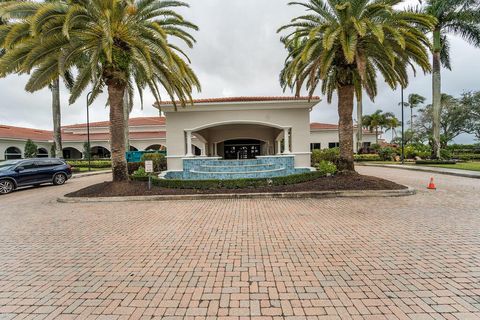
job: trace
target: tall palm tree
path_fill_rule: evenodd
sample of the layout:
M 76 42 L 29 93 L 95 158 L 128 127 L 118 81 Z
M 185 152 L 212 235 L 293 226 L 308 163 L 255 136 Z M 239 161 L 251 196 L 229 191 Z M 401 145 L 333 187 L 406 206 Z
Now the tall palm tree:
M 27 62 L 36 68 L 31 77 L 36 84 L 49 84 L 58 72 L 62 73 L 70 68 L 78 66 L 78 70 L 74 85 L 71 90 L 70 103 L 74 103 L 91 83 L 93 87 L 89 104 L 102 93 L 102 88 L 106 87 L 110 112 L 110 125 L 113 181 L 128 181 L 128 176 L 125 155 L 125 135 L 124 96 L 126 91 L 130 97 L 129 104 L 133 100 L 134 86 L 141 93 L 148 87 L 158 103 L 161 99 L 160 88 L 161 86 L 172 101 L 178 100 L 182 106 L 192 101 L 192 93 L 195 88 L 200 90 L 200 85 L 196 76 L 182 56 L 189 60 L 180 48 L 169 42 L 170 37 L 178 38 L 191 47 L 195 40 L 185 29 L 198 29 L 195 25 L 183 19 L 173 8 L 189 6 L 183 2 L 162 0 L 72 0 L 67 2 L 41 3 L 33 16 L 31 22 L 34 36 L 41 37 L 42 42 L 34 49 L 19 45 L 5 55 L 2 60 L 13 61 L 27 52 Z M 23 7 L 19 4 L 10 9 L 8 14 L 12 14 Z M 86 57 L 89 59 L 88 63 L 78 63 Z M 56 60 L 60 61 L 57 69 Z
M 360 96 L 362 88 L 372 100 L 377 94 L 377 70 L 393 89 L 398 85 L 406 87 L 408 82 L 407 67 L 417 63 L 424 72 L 430 71 L 428 52 L 429 40 L 419 28 L 433 28 L 435 19 L 425 14 L 401 11 L 393 7 L 401 1 L 395 0 L 309 0 L 305 2 L 293 2 L 289 4 L 303 6 L 309 13 L 292 20 L 290 24 L 281 27 L 278 31 L 293 30 L 286 38 L 288 43 L 305 39 L 301 52 L 294 55 L 284 75 L 285 82 L 301 87 L 304 83 L 311 97 L 320 82 L 322 93 L 327 95 L 327 101 L 331 103 L 333 94 L 337 91 L 338 97 L 340 156 L 339 170 L 354 170 L 353 153 L 353 124 L 352 115 L 355 95 Z
M 414 93 L 408 96 L 408 98 L 407 102 L 404 102 L 404 107 L 409 107 L 410 109 L 410 128 L 413 132 L 413 109 L 414 109 L 422 105 L 426 100 L 426 98 L 418 94 Z M 400 102 L 399 105 L 401 104 Z
M 375 132 L 376 138 L 376 143 L 378 144 L 379 129 L 381 129 L 385 124 L 385 116 L 382 112 L 382 110 L 377 110 L 377 111 L 370 115 L 365 115 L 363 118 L 363 126 L 372 132 L 376 131 Z
M 5 16 L 13 18 L 12 22 L 7 26 L 0 29 L 0 46 L 8 49 L 20 44 L 28 46 L 31 50 L 43 40 L 39 37 L 33 37 L 29 30 L 31 26 L 30 23 L 33 15 L 40 6 L 40 4 L 24 3 L 20 5 L 22 11 L 18 10 L 12 12 L 5 9 L 12 14 Z M 33 92 L 48 87 L 51 92 L 52 99 L 51 102 L 53 126 L 53 136 L 55 155 L 57 157 L 63 157 L 63 153 L 61 131 L 61 114 L 60 91 L 60 78 L 63 78 L 68 89 L 72 86 L 72 79 L 69 71 L 66 71 L 63 75 L 57 74 L 56 78 L 52 79 L 51 83 L 39 86 L 33 82 L 28 82 L 26 86 L 26 91 Z M 10 73 L 25 73 L 30 71 L 32 67 L 24 64 L 27 58 L 27 54 L 19 57 L 22 61 L 18 60 L 17 64 L 9 65 L 0 65 L 0 75 L 5 76 Z M 0 10 L 8 6 L 13 7 L 20 7 L 12 1 L 6 1 L 0 6 Z M 3 15 L 2 20 L 7 20 Z M 53 2 L 57 0 L 51 0 L 48 2 Z
M 440 136 L 441 92 L 441 66 L 451 70 L 450 51 L 450 47 L 447 36 L 449 33 L 460 37 L 476 47 L 480 47 L 480 4 L 478 0 L 426 0 L 426 5 L 423 9 L 423 12 L 435 17 L 437 21 L 433 30 L 432 63 L 433 113 L 433 157 L 440 158 L 441 141 Z
M 393 141 L 396 135 L 396 128 L 398 128 L 401 123 L 397 117 L 392 113 L 390 112 L 386 112 L 388 113 L 384 113 L 384 123 L 383 125 L 386 130 L 384 131 L 386 132 L 391 131 L 392 136 L 391 141 Z

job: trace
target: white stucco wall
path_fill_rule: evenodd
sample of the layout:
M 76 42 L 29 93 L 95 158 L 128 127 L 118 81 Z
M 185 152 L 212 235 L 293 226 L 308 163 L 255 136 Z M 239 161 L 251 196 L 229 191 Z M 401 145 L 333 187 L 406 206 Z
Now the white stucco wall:
M 24 152 L 26 140 L 24 140 L 0 139 L 0 160 L 5 160 L 5 151 L 10 147 L 14 147 L 18 148 L 21 152 L 22 158 L 24 154 Z M 46 153 L 50 154 L 51 144 L 52 143 L 44 142 L 33 141 L 37 146 L 39 148 L 43 148 L 48 152 Z
M 309 114 L 310 110 L 305 103 L 302 107 L 298 107 L 289 109 L 288 106 L 283 106 L 277 109 L 264 109 L 260 106 L 248 108 L 243 105 L 227 105 L 219 107 L 214 110 L 209 110 L 203 106 L 197 106 L 198 110 L 183 110 L 178 112 L 166 110 L 167 124 L 166 123 L 167 133 L 168 163 L 169 170 L 182 170 L 183 166 L 182 159 L 186 155 L 185 134 L 185 130 L 201 131 L 206 127 L 233 124 L 257 125 L 274 127 L 279 129 L 286 128 L 291 128 L 291 151 L 295 156 L 295 167 L 310 167 L 310 131 Z M 231 136 L 232 138 L 236 135 L 240 138 L 242 134 L 232 130 Z
M 338 130 L 318 130 L 310 132 L 310 143 L 320 143 L 322 149 L 329 148 L 329 143 L 338 143 L 339 139 Z M 375 135 L 369 134 L 363 134 L 363 142 L 368 142 L 372 143 L 372 144 L 376 142 Z M 354 152 L 357 152 L 357 139 L 355 131 L 353 136 L 354 142 Z

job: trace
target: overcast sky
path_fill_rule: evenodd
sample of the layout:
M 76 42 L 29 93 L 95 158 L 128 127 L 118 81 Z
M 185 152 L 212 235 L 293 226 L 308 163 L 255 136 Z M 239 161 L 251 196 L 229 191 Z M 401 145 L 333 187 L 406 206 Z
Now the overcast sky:
M 240 96 L 258 96 L 285 95 L 279 85 L 278 76 L 283 64 L 286 54 L 275 30 L 303 11 L 297 7 L 287 6 L 288 0 L 188 0 L 192 7 L 182 11 L 186 19 L 195 23 L 200 27 L 200 31 L 195 33 L 197 44 L 189 53 L 194 69 L 199 77 L 202 85 L 202 92 L 193 95 L 197 98 Z M 46 89 L 33 94 L 24 92 L 24 88 L 27 78 L 23 76 L 10 76 L 0 80 L 0 124 L 48 129 L 52 129 L 50 92 Z M 457 96 L 464 91 L 480 90 L 480 58 L 480 49 L 475 49 L 461 40 L 452 37 L 453 71 L 443 70 L 443 92 Z M 379 94 L 374 103 L 365 100 L 364 112 L 368 114 L 378 109 L 395 112 L 400 117 L 399 107 L 400 93 L 392 91 L 380 77 Z M 68 92 L 62 90 L 62 124 L 82 123 L 86 121 L 85 96 L 81 97 L 74 105 L 68 105 Z M 322 101 L 311 114 L 311 121 L 334 123 L 338 121 L 336 102 L 329 105 Z M 410 85 L 405 92 L 406 96 L 413 92 L 421 94 L 431 101 L 431 75 L 417 74 L 416 78 L 411 78 Z M 145 99 L 143 111 L 138 100 L 131 117 L 157 115 L 158 111 L 152 107 L 154 100 L 149 93 Z M 91 121 L 108 120 L 108 111 L 105 107 L 105 95 L 95 102 L 91 110 Z M 473 138 L 463 135 L 456 142 L 465 143 L 473 142 Z

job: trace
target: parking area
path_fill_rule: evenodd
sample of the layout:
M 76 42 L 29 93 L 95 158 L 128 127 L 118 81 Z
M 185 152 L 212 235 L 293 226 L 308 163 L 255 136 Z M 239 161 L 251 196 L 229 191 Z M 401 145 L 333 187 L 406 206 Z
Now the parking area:
M 480 180 L 450 176 L 435 175 L 438 191 L 426 191 L 426 186 L 432 174 L 387 168 L 359 167 L 361 173 L 379 176 L 418 188 L 418 195 L 398 198 L 326 199 L 224 200 L 67 204 L 56 203 L 57 196 L 109 178 L 108 174 L 70 180 L 65 186 L 31 188 L 0 197 L 0 319 L 354 319 L 480 319 Z

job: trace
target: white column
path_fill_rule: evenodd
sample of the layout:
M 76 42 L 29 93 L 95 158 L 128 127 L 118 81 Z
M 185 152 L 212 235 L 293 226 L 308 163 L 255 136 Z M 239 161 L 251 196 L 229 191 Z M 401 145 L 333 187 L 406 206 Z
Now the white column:
M 214 157 L 218 157 L 218 143 L 216 142 L 215 141 L 213 151 L 213 155 Z
M 203 147 L 201 150 L 201 156 L 204 157 L 206 156 L 206 152 L 207 144 L 205 143 L 204 142 Z
M 284 154 L 289 154 L 291 153 L 290 148 L 290 137 L 289 132 L 290 128 L 285 128 L 284 131 Z
M 191 157 L 193 156 L 192 149 L 192 132 L 188 130 L 186 132 L 186 148 L 187 146 L 186 155 L 187 157 Z
M 277 149 L 276 154 L 279 155 L 281 154 L 281 140 L 279 139 L 280 140 L 276 140 L 277 144 Z

